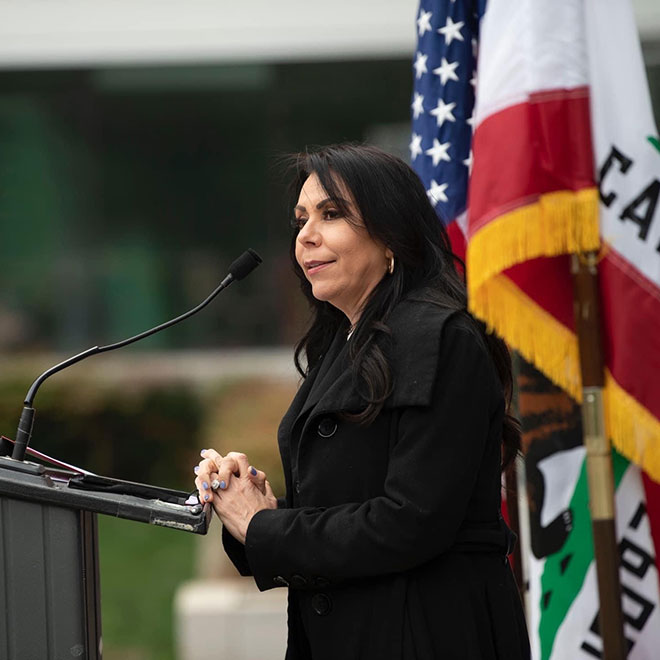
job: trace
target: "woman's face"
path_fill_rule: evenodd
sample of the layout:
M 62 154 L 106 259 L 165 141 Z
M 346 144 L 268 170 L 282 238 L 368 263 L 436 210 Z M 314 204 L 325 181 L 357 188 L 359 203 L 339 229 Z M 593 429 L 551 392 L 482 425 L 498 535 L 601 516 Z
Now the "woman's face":
M 319 300 L 329 302 L 346 314 L 352 325 L 357 322 L 363 305 L 371 292 L 386 273 L 392 252 L 381 243 L 371 238 L 361 221 L 350 195 L 345 187 L 341 186 L 348 206 L 352 210 L 350 222 L 342 215 L 323 188 L 316 174 L 312 173 L 302 187 L 297 204 L 294 210 L 299 231 L 295 247 L 296 259 L 311 284 L 314 297 Z

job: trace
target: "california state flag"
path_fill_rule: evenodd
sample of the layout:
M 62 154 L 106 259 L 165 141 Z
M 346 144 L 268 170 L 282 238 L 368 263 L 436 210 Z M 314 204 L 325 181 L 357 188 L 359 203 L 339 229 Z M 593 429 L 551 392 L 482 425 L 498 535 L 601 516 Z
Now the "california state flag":
M 577 400 L 582 400 L 577 339 L 574 331 L 570 254 L 598 250 L 606 369 L 606 424 L 613 446 L 626 639 L 631 660 L 660 659 L 660 624 L 658 574 L 654 539 L 660 543 L 660 500 L 656 483 L 660 478 L 660 149 L 630 0 L 488 0 L 481 27 L 468 219 L 467 275 L 471 309 L 532 363 Z M 535 659 L 586 660 L 602 657 L 597 591 L 582 446 L 563 446 L 560 441 L 534 465 L 540 481 L 530 494 L 538 524 L 532 531 L 529 580 L 529 622 Z

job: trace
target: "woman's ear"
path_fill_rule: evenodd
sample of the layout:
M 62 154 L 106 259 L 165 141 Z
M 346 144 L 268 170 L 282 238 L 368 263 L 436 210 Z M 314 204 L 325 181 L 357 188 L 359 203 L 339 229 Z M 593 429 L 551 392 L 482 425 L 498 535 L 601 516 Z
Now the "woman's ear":
M 394 255 L 392 249 L 386 248 L 385 254 L 386 258 L 387 270 L 386 272 L 390 274 L 388 275 L 393 275 L 395 265 L 394 260 Z

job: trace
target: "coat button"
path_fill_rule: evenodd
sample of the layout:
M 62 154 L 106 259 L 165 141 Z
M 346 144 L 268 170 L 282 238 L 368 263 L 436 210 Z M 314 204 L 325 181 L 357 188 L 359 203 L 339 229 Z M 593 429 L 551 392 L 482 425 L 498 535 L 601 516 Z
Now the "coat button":
M 311 604 L 312 608 L 317 615 L 322 616 L 329 614 L 332 608 L 332 602 L 330 598 L 327 594 L 322 593 L 318 593 L 313 596 L 311 600 Z
M 307 579 L 300 575 L 295 574 L 291 576 L 289 584 L 292 588 L 301 589 L 307 586 L 308 582 Z
M 317 431 L 319 436 L 325 438 L 330 437 L 334 435 L 337 429 L 337 422 L 329 416 L 320 420 Z
M 294 485 L 294 487 L 296 494 L 299 494 L 300 492 L 300 482 L 298 481 L 296 481 Z
M 280 576 L 277 576 L 273 578 L 273 583 L 279 586 L 284 586 L 288 587 L 289 583 L 284 577 Z

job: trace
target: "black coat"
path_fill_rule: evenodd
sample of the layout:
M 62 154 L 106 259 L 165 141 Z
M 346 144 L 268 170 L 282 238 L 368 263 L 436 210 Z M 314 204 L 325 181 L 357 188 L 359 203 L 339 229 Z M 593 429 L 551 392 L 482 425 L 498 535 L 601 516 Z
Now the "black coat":
M 364 407 L 351 384 L 346 336 L 337 336 L 322 361 L 304 381 L 279 427 L 278 438 L 287 486 L 286 501 L 277 509 L 257 512 L 248 528 L 245 548 L 225 532 L 225 548 L 242 575 L 253 575 L 260 590 L 289 586 L 289 660 L 487 659 L 516 660 L 529 657 L 529 646 L 520 601 L 506 557 L 509 535 L 500 516 L 500 449 L 504 404 L 501 386 L 489 354 L 470 318 L 427 303 L 406 301 L 397 306 L 388 323 L 392 331 L 394 389 L 379 417 L 367 428 L 340 418 L 339 413 L 357 411 Z

